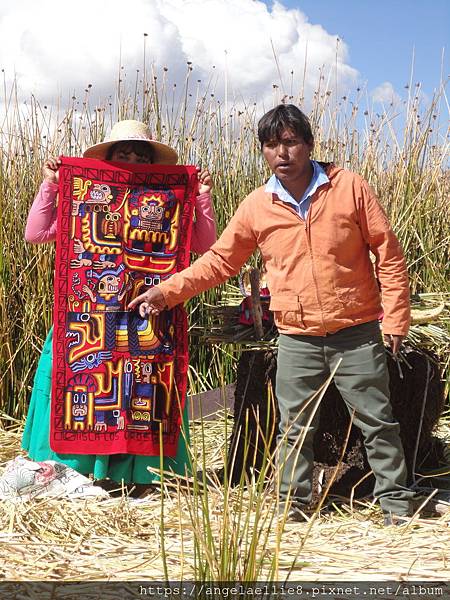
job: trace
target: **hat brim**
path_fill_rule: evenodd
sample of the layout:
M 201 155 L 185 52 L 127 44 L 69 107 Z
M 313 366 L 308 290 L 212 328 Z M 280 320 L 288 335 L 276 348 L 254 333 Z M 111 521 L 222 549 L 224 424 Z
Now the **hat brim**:
M 88 158 L 94 158 L 104 160 L 110 148 L 116 144 L 122 142 L 129 142 L 138 141 L 150 144 L 154 150 L 154 164 L 175 165 L 178 159 L 178 154 L 174 149 L 163 143 L 152 140 L 144 140 L 141 138 L 127 138 L 129 139 L 109 141 L 96 144 L 86 149 L 83 154 L 83 157 Z

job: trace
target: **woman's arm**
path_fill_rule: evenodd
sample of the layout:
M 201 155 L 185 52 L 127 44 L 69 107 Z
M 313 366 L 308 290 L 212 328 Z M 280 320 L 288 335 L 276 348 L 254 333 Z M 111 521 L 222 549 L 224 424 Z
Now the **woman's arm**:
M 40 187 L 29 213 L 25 230 L 25 238 L 27 242 L 34 244 L 39 244 L 56 240 L 57 213 L 56 206 L 56 201 L 58 190 L 58 184 L 44 180 Z
M 196 214 L 196 219 L 193 225 L 191 243 L 191 251 L 200 254 L 204 254 L 215 242 L 217 238 L 215 216 L 210 193 L 206 192 L 198 195 L 196 198 L 195 210 Z
M 57 217 L 56 202 L 58 190 L 59 178 L 59 168 L 61 164 L 61 158 L 48 157 L 43 165 L 43 182 L 30 210 L 27 221 L 25 232 L 25 240 L 34 244 L 44 243 L 56 240 Z

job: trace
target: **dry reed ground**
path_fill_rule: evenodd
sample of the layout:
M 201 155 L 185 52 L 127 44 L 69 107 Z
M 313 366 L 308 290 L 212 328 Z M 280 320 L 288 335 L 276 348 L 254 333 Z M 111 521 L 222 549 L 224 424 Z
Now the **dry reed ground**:
M 108 499 L 86 500 L 43 499 L 23 504 L 0 503 L 0 576 L 8 580 L 115 580 L 162 579 L 166 568 L 172 580 L 199 580 L 198 555 L 217 580 L 229 579 L 220 564 L 221 543 L 228 546 L 232 542 L 222 536 L 226 527 L 233 529 L 233 510 L 224 510 L 224 488 L 209 490 L 209 515 L 208 536 L 199 526 L 200 520 L 192 516 L 193 496 L 179 489 L 164 495 L 164 535 L 162 548 L 160 495 L 156 493 L 142 500 L 135 500 L 126 496 Z M 264 504 L 257 525 L 253 527 L 256 512 L 250 511 L 249 535 L 241 537 L 233 567 L 233 578 L 261 579 L 317 581 L 392 580 L 450 580 L 450 512 L 438 519 L 421 519 L 416 517 L 409 526 L 400 528 L 382 528 L 380 509 L 362 505 L 352 510 L 348 506 L 330 515 L 317 517 L 312 524 L 286 524 L 281 539 L 277 534 L 277 520 L 273 518 L 274 504 L 272 498 Z M 222 453 L 225 449 L 224 423 L 223 419 L 203 423 L 208 468 L 221 466 Z M 20 431 L 0 432 L 1 464 L 20 453 Z M 259 531 L 260 537 L 257 544 L 248 543 L 252 531 Z M 257 567 L 249 568 L 249 556 L 254 551 Z M 248 501 L 244 493 L 243 501 L 244 513 L 248 510 Z M 228 501 L 227 506 L 233 505 L 235 490 Z M 198 425 L 194 436 L 200 436 Z

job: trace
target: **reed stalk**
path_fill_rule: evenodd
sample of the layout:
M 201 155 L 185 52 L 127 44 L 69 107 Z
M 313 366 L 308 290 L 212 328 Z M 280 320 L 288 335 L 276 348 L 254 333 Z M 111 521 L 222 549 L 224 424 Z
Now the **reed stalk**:
M 214 203 L 219 233 L 223 230 L 243 197 L 266 180 L 270 174 L 261 156 L 255 133 L 260 106 L 229 100 L 225 108 L 212 85 L 214 74 L 207 83 L 193 80 L 192 67 L 189 63 L 182 86 L 171 83 L 169 68 L 145 67 L 134 74 L 134 86 L 127 72 L 121 66 L 114 91 L 104 101 L 92 100 L 96 84 L 89 84 L 81 97 L 72 96 L 53 107 L 43 105 L 34 96 L 24 105 L 19 101 L 16 86 L 3 86 L 3 102 L 7 108 L 0 129 L 0 210 L 2 215 L 0 241 L 0 410 L 18 419 L 24 416 L 40 350 L 52 320 L 54 250 L 52 245 L 32 246 L 24 241 L 23 233 L 29 208 L 42 179 L 42 164 L 47 155 L 80 155 L 85 146 L 101 141 L 117 118 L 136 118 L 146 120 L 161 140 L 175 146 L 180 153 L 180 162 L 197 164 L 209 168 L 215 177 Z M 352 97 L 338 98 L 322 75 L 308 112 L 312 122 L 316 141 L 314 158 L 333 162 L 361 173 L 371 183 L 386 209 L 405 251 L 413 293 L 449 292 L 450 236 L 448 225 L 449 174 L 446 159 L 448 144 L 442 130 L 445 96 L 442 86 L 427 105 L 422 102 L 420 87 L 411 89 L 407 103 L 396 107 L 388 106 L 377 115 L 369 105 L 365 111 L 363 91 L 356 91 Z M 189 385 L 192 393 L 218 386 L 221 380 L 233 381 L 238 352 L 232 346 L 191 344 Z M 219 304 L 226 286 L 220 286 L 189 302 L 191 326 L 209 328 L 212 323 L 204 306 Z M 251 263 L 260 266 L 260 258 L 256 254 Z M 290 98 L 300 98 L 302 94 L 293 92 Z

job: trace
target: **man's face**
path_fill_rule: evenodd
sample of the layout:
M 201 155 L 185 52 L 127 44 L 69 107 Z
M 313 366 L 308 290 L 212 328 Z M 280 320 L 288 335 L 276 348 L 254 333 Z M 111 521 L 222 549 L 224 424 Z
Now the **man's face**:
M 286 128 L 278 139 L 274 139 L 264 142 L 262 149 L 263 155 L 272 171 L 282 183 L 291 181 L 296 179 L 300 176 L 310 173 L 311 169 L 310 160 L 310 154 L 313 147 L 312 143 L 307 143 L 292 130 Z

